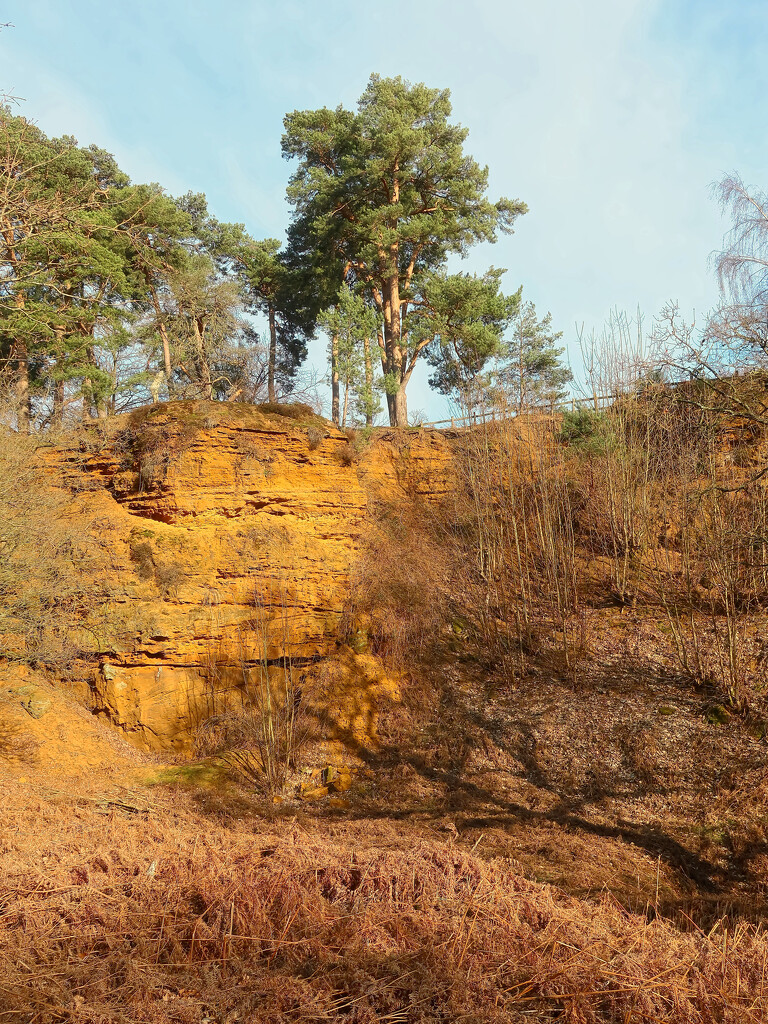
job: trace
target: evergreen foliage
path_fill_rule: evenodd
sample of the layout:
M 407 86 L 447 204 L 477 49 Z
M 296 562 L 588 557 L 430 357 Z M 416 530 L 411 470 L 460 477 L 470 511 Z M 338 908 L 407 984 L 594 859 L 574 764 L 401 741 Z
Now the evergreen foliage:
M 465 407 L 472 408 L 491 384 L 491 375 L 483 370 L 504 352 L 503 335 L 519 309 L 521 291 L 506 297 L 500 290 L 500 280 L 504 271 L 492 268 L 481 278 L 475 275 L 434 273 L 424 281 L 424 302 L 413 313 L 411 319 L 411 336 L 418 341 L 427 340 L 426 356 L 435 370 L 429 383 L 442 393 L 455 396 Z
M 391 424 L 407 424 L 406 388 L 420 358 L 432 365 L 431 385 L 464 401 L 488 389 L 505 357 L 504 384 L 509 385 L 516 373 L 505 333 L 520 312 L 520 292 L 503 294 L 500 269 L 477 275 L 446 272 L 447 259 L 507 231 L 527 208 L 521 201 L 487 198 L 488 172 L 464 151 L 467 130 L 451 121 L 450 92 L 373 74 L 354 112 L 343 108 L 297 111 L 285 116 L 284 157 L 298 161 L 287 189 L 292 212 L 287 245 L 274 238 L 254 239 L 242 224 L 217 221 L 200 192 L 173 198 L 157 184 L 132 183 L 111 154 L 96 146 L 81 147 L 71 136 L 52 140 L 27 119 L 0 107 L 0 368 L 10 411 L 5 417 L 22 432 L 115 413 L 163 397 L 271 401 L 291 391 L 316 327 L 321 323 L 331 336 L 332 417 L 343 424 L 352 411 L 371 425 L 385 393 Z M 523 318 L 525 387 L 551 397 L 565 380 L 547 318 L 540 322 Z M 253 315 L 262 315 L 269 326 L 264 341 L 255 329 Z
M 497 373 L 498 380 L 508 399 L 518 411 L 525 408 L 546 405 L 552 406 L 563 399 L 567 393 L 567 386 L 573 378 L 571 370 L 560 362 L 565 349 L 556 345 L 563 333 L 551 330 L 551 316 L 549 312 L 539 321 L 533 302 L 526 302 L 517 310 L 512 323 L 511 337 L 505 343 L 502 360 Z
M 381 408 L 379 399 L 380 385 L 375 379 L 372 356 L 372 339 L 376 337 L 380 326 L 380 321 L 377 312 L 345 284 L 340 289 L 336 304 L 320 315 L 319 322 L 330 336 L 329 349 L 330 354 L 332 389 L 332 417 L 337 424 L 346 426 L 350 394 L 355 396 L 355 411 L 365 419 L 366 426 L 371 424 Z M 340 384 L 344 389 L 343 406 L 340 411 Z
M 268 384 L 273 393 L 276 374 L 287 383 L 306 352 L 307 318 L 290 317 L 290 290 L 282 281 L 276 290 L 262 264 L 278 264 L 275 241 L 255 242 L 241 225 L 220 223 L 209 214 L 204 195 L 189 194 L 176 201 L 156 185 L 132 184 L 109 153 L 94 146 L 80 147 L 73 138 L 50 139 L 26 119 L 0 107 L 0 361 L 10 382 L 11 414 L 20 431 L 62 423 L 71 406 L 84 417 L 103 417 L 160 396 L 257 399 Z M 279 358 L 276 344 L 267 353 L 247 314 L 262 302 L 290 322 Z
M 409 314 L 426 303 L 425 289 L 433 274 L 442 271 L 449 254 L 464 255 L 471 244 L 482 241 L 495 241 L 498 231 L 510 232 L 515 219 L 527 210 L 522 201 L 502 199 L 494 203 L 486 197 L 488 173 L 462 149 L 468 131 L 450 122 L 451 106 L 448 91 L 373 74 L 354 114 L 342 108 L 292 112 L 285 118 L 284 156 L 299 159 L 287 192 L 293 208 L 292 238 L 300 250 L 328 253 L 343 279 L 349 275 L 367 291 L 383 319 L 381 354 L 391 424 L 407 424 L 406 388 L 418 359 L 432 339 L 430 333 L 409 332 Z

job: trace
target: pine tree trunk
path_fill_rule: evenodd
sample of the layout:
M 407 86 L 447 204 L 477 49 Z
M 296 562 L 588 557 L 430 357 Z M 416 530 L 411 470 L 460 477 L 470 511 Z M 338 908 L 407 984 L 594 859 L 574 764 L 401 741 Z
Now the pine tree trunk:
M 394 425 L 404 427 L 408 425 L 407 404 L 407 400 L 405 387 L 403 384 L 394 397 L 395 423 Z
M 170 344 L 165 323 L 156 290 L 153 286 L 150 290 L 155 313 L 157 318 L 158 328 L 162 343 L 164 370 L 170 399 L 171 396 L 171 380 L 172 370 L 170 350 Z
M 26 345 L 20 341 L 16 341 L 14 345 L 14 354 L 16 365 L 15 378 L 15 390 L 17 417 L 17 424 L 19 433 L 28 434 L 30 430 L 31 410 L 31 405 L 29 383 L 29 359 Z
M 268 311 L 270 340 L 269 341 L 268 372 L 268 401 L 273 404 L 276 400 L 275 378 L 277 341 L 276 331 L 275 314 L 274 307 L 270 304 Z
M 521 414 L 524 406 L 525 390 L 524 378 L 525 374 L 523 340 L 522 312 L 520 316 L 518 348 L 518 379 L 519 383 L 518 402 L 518 414 Z
M 338 359 L 338 335 L 334 334 L 331 339 L 331 374 L 332 396 L 332 422 L 338 426 L 340 421 L 339 414 L 339 382 Z
M 403 353 L 401 347 L 401 332 L 399 279 L 396 274 L 387 280 L 383 299 L 384 329 L 387 363 L 387 372 L 399 385 L 397 393 L 388 397 L 388 408 L 391 426 L 407 426 L 407 406 L 403 381 Z
M 63 422 L 64 396 L 64 384 L 63 380 L 56 380 L 54 386 L 53 405 L 51 423 L 53 429 L 61 429 Z
M 61 429 L 63 422 L 63 417 L 65 390 L 63 378 L 54 381 L 53 406 L 51 416 L 51 424 L 54 429 Z M 61 324 L 54 328 L 55 339 L 54 359 L 57 370 L 64 365 L 64 340 L 65 328 Z
M 386 394 L 387 401 L 387 408 L 390 426 L 396 425 L 395 396 L 388 393 Z
M 97 419 L 102 420 L 107 419 L 107 406 L 104 398 L 101 392 L 101 388 L 99 388 L 99 393 L 93 393 L 93 399 L 96 409 Z M 89 361 L 94 367 L 98 366 L 94 349 L 89 346 L 87 353 Z
M 213 400 L 213 390 L 209 364 L 204 340 L 205 324 L 201 318 L 193 318 L 193 328 L 197 353 L 199 378 L 204 397 L 209 400 Z
M 117 352 L 112 352 L 112 365 L 111 374 L 112 380 L 110 396 L 106 406 L 107 411 L 107 415 L 116 415 L 116 396 L 118 384 L 118 357 Z
M 365 383 L 365 418 L 366 426 L 372 426 L 373 418 L 372 412 L 373 402 L 373 370 L 372 363 L 371 342 L 370 338 L 366 336 L 363 341 L 364 349 Z
M 81 391 L 82 391 L 83 401 L 81 417 L 82 421 L 86 422 L 92 419 L 92 391 L 90 378 L 84 378 Z
M 349 386 L 349 380 L 346 380 L 344 387 L 344 397 L 343 410 L 341 424 L 342 428 L 346 427 L 347 414 L 348 408 Z
M 29 383 L 29 357 L 26 343 L 18 339 L 13 344 L 12 355 L 16 363 L 15 374 L 15 391 L 18 432 L 24 434 L 29 434 L 31 415 L 31 403 Z M 15 304 L 17 309 L 25 309 L 25 299 L 23 291 L 18 291 L 15 296 Z M 9 252 L 13 252 L 9 242 Z

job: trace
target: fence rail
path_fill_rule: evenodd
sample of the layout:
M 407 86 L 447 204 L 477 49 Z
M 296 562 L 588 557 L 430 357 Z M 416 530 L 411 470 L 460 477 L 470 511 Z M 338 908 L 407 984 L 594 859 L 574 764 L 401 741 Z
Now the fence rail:
M 418 425 L 424 427 L 435 427 L 448 426 L 452 429 L 465 426 L 470 426 L 486 422 L 503 421 L 514 419 L 521 415 L 528 415 L 535 413 L 553 415 L 557 412 L 570 411 L 574 412 L 580 409 L 590 409 L 596 411 L 607 408 L 621 395 L 615 394 L 608 394 L 579 398 L 572 398 L 564 402 L 547 405 L 528 406 L 520 409 L 514 409 L 502 415 L 497 415 L 496 410 L 487 411 L 435 421 L 424 421 Z

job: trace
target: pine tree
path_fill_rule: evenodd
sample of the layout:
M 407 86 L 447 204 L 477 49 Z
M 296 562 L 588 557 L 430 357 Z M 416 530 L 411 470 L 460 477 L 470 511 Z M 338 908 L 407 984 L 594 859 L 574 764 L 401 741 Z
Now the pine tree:
M 373 74 L 354 114 L 341 108 L 294 112 L 285 118 L 284 156 L 300 160 L 289 185 L 288 197 L 294 208 L 292 233 L 325 254 L 367 289 L 383 320 L 380 353 L 387 386 L 390 420 L 394 425 L 407 423 L 406 387 L 429 338 L 409 336 L 408 316 L 420 299 L 427 274 L 441 269 L 450 253 L 462 254 L 476 241 L 494 241 L 498 230 L 511 231 L 514 220 L 527 209 L 522 202 L 503 199 L 493 204 L 486 198 L 487 172 L 462 150 L 467 130 L 450 122 L 451 106 L 448 92 Z
M 98 330 L 108 331 L 118 326 L 120 317 L 112 300 L 121 288 L 127 287 L 124 265 L 115 246 L 116 228 L 109 206 L 109 190 L 98 177 L 105 164 L 101 150 L 80 150 L 72 137 L 51 140 L 25 119 L 0 108 L 0 274 L 4 283 L 0 298 L 0 342 L 14 370 L 18 428 L 25 433 L 30 427 L 33 395 L 52 387 L 55 418 L 60 414 L 65 383 L 77 380 L 92 399 L 100 400 L 108 381 L 95 356 Z
M 123 189 L 113 202 L 114 216 L 118 218 L 126 246 L 125 258 L 132 270 L 132 299 L 135 307 L 143 316 L 151 330 L 143 333 L 148 343 L 156 335 L 159 340 L 162 357 L 162 368 L 169 394 L 173 394 L 174 372 L 165 307 L 169 299 L 172 278 L 187 266 L 190 244 L 194 236 L 190 215 L 177 202 L 167 195 L 156 185 L 138 185 Z
M 261 378 L 262 343 L 244 314 L 253 283 L 246 273 L 247 258 L 270 249 L 270 243 L 255 243 L 240 225 L 222 224 L 209 215 L 204 195 L 191 194 L 175 201 L 156 185 L 133 185 L 108 152 L 94 146 L 81 148 L 73 138 L 49 139 L 28 121 L 0 107 L 0 356 L 12 374 L 17 424 L 26 433 L 32 422 L 61 424 L 67 403 L 80 402 L 84 416 L 103 416 L 160 392 L 163 379 L 171 396 L 178 391 L 222 398 L 255 393 Z M 304 321 L 284 327 L 279 338 L 282 359 L 275 364 L 273 344 L 268 376 L 273 386 L 275 373 L 290 375 L 305 351 Z M 286 283 L 271 293 L 262 279 L 260 295 L 277 309 L 278 318 L 292 303 Z
M 371 339 L 376 336 L 379 325 L 378 315 L 363 299 L 345 284 L 340 290 L 335 305 L 320 315 L 319 320 L 330 336 L 329 350 L 332 390 L 332 419 L 337 425 L 346 426 L 350 398 L 354 393 L 356 410 L 364 416 L 366 425 L 371 425 L 374 417 L 380 410 L 371 354 Z M 340 390 L 343 386 L 343 405 L 340 409 Z
M 240 281 L 243 299 L 249 311 L 262 313 L 267 316 L 269 337 L 267 368 L 267 395 L 270 402 L 276 401 L 278 382 L 286 390 L 290 390 L 297 370 L 306 357 L 308 339 L 313 334 L 316 310 L 308 308 L 305 293 L 305 274 L 301 268 L 291 264 L 277 239 L 255 240 L 247 233 L 243 224 L 220 222 L 209 214 L 204 196 L 190 193 L 180 201 L 183 208 L 189 212 L 200 249 L 208 255 L 223 278 L 236 278 Z
M 515 408 L 519 411 L 525 408 L 546 405 L 551 406 L 564 398 L 573 375 L 570 369 L 562 364 L 561 359 L 565 349 L 556 345 L 563 333 L 551 330 L 551 316 L 548 312 L 541 320 L 537 319 L 535 305 L 531 302 L 526 302 L 515 316 L 503 359 L 498 368 L 498 379 Z
M 480 403 L 491 382 L 487 369 L 504 351 L 503 334 L 519 311 L 520 290 L 508 297 L 499 290 L 503 270 L 492 268 L 482 277 L 466 274 L 433 274 L 424 283 L 422 301 L 411 316 L 409 326 L 412 338 L 427 341 L 426 357 L 435 370 L 429 383 L 443 394 L 452 395 L 468 410 Z

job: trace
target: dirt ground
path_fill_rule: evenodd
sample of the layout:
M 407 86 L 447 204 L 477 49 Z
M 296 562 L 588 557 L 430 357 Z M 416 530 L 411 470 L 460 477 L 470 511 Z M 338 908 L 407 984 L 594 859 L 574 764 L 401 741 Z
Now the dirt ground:
M 447 639 L 405 691 L 405 701 L 381 711 L 379 749 L 344 754 L 344 790 L 308 801 L 300 796 L 325 762 L 317 750 L 281 801 L 273 802 L 231 779 L 220 763 L 169 763 L 137 752 L 37 673 L 0 677 L 0 1020 L 26 1022 L 184 1021 L 199 1024 L 295 1020 L 396 1021 L 758 1021 L 766 1019 L 766 888 L 768 884 L 768 747 L 760 723 L 726 714 L 713 694 L 693 688 L 672 671 L 662 622 L 611 612 L 593 622 L 590 656 L 573 682 L 564 682 L 534 658 L 526 676 L 505 684 L 472 645 Z

